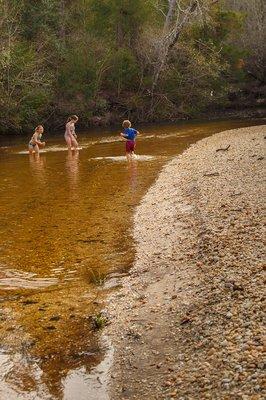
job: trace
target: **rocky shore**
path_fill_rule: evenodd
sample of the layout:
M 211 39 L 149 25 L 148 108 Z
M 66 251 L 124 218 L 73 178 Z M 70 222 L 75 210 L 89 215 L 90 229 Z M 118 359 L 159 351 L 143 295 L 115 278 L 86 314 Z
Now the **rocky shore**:
M 112 296 L 107 307 L 111 322 L 106 331 L 113 343 L 115 350 L 109 391 L 110 399 L 164 400 L 221 399 L 257 400 L 265 398 L 263 382 L 264 373 L 263 352 L 263 316 L 265 256 L 263 244 L 263 211 L 265 192 L 265 163 L 264 146 L 266 130 L 266 125 L 223 132 L 200 141 L 166 166 L 137 209 L 134 224 L 134 238 L 136 242 L 136 260 L 129 276 L 123 279 L 123 288 Z

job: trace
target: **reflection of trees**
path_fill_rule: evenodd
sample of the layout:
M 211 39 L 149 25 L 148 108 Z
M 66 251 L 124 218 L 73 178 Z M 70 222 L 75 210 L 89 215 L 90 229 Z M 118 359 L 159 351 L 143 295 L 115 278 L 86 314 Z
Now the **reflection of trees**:
M 61 342 L 61 337 L 62 331 L 55 334 L 55 343 L 59 341 L 58 346 L 53 346 L 53 350 L 49 352 L 49 350 L 41 357 L 39 365 L 43 373 L 42 376 L 42 382 L 47 388 L 50 394 L 59 400 L 64 399 L 64 382 L 68 375 L 75 370 L 83 368 L 84 377 L 90 373 L 92 368 L 99 364 L 102 361 L 103 355 L 99 350 L 96 342 L 89 342 L 87 333 L 91 328 L 85 318 L 80 321 L 75 320 L 75 333 L 73 337 L 69 331 L 69 327 L 65 327 L 66 329 L 65 335 L 69 337 L 66 342 Z
M 90 319 L 85 317 L 77 318 L 69 319 L 66 327 L 66 324 L 53 330 L 44 330 L 42 337 L 36 337 L 36 343 L 35 345 L 34 335 L 30 332 L 33 339 L 29 342 L 29 346 L 25 345 L 26 341 L 22 341 L 20 353 L 13 352 L 12 355 L 8 355 L 6 362 L 11 366 L 4 378 L 4 382 L 0 386 L 6 388 L 6 392 L 11 391 L 15 393 L 20 393 L 20 400 L 24 399 L 23 392 L 26 400 L 30 394 L 36 396 L 33 398 L 44 400 L 51 397 L 57 400 L 62 400 L 64 397 L 64 382 L 68 375 L 77 370 L 81 370 L 84 375 L 84 381 L 94 367 L 98 365 L 104 358 L 104 353 L 100 351 L 96 339 L 92 337 L 91 332 L 89 337 L 88 333 L 91 329 L 91 323 Z

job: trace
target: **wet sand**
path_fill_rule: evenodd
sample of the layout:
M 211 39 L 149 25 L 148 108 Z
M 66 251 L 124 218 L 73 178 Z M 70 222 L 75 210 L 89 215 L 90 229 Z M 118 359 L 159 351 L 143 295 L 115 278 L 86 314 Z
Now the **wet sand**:
M 263 260 L 265 256 L 263 244 L 263 211 L 265 192 L 265 144 L 266 125 L 222 132 L 198 142 L 165 166 L 159 176 L 138 207 L 134 219 L 134 236 L 137 248 L 134 266 L 129 277 L 123 278 L 123 288 L 111 297 L 107 307 L 111 323 L 106 329 L 115 349 L 109 393 L 112 400 L 129 399 L 227 399 L 256 400 L 264 398 L 263 387 L 262 335 L 263 301 Z

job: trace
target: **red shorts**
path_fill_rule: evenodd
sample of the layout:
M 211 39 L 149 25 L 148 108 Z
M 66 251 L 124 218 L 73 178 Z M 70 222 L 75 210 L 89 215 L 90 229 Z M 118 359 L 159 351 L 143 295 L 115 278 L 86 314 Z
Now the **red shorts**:
M 135 141 L 131 140 L 127 140 L 126 143 L 126 151 L 127 153 L 132 152 L 134 152 L 136 145 Z

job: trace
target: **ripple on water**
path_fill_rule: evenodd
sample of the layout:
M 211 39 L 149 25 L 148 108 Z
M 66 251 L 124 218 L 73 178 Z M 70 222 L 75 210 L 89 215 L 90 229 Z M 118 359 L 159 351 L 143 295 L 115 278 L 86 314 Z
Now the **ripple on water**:
M 52 398 L 41 380 L 42 376 L 42 372 L 36 363 L 32 362 L 30 366 L 27 363 L 19 353 L 11 355 L 7 353 L 2 349 L 0 351 L 0 376 L 5 379 L 1 379 L 0 384 L 0 399 L 19 400 L 17 399 L 30 400 L 48 400 Z M 23 374 L 22 370 L 23 371 L 30 371 L 30 376 L 39 383 L 37 389 L 31 387 L 26 393 L 22 389 L 18 395 L 18 391 L 9 384 L 10 383 L 16 382 L 16 385 L 20 385 L 20 383 L 23 388 L 22 379 L 24 378 L 18 377 L 19 372 Z
M 122 140 L 120 136 L 116 137 L 109 137 L 108 139 L 108 137 L 100 139 L 93 143 L 94 144 L 107 144 L 112 143 L 121 142 Z
M 42 149 L 41 148 L 40 153 L 59 152 L 63 152 L 68 151 L 68 148 L 64 146 L 65 147 L 51 146 L 53 147 L 48 147 L 44 149 Z M 19 154 L 23 155 L 25 154 L 29 154 L 29 152 L 28 150 L 24 150 L 22 151 L 17 152 L 14 154 Z M 82 150 L 84 148 L 88 147 L 88 145 L 82 146 L 84 147 L 78 147 L 77 151 L 78 150 Z M 72 150 L 74 150 L 73 148 Z
M 11 269 L 6 270 L 1 268 L 0 271 L 0 287 L 7 290 L 12 290 L 20 288 L 23 289 L 39 289 L 44 288 L 58 284 L 58 278 L 36 278 L 36 274 L 24 272 L 20 272 L 15 270 L 9 270 Z
M 89 160 L 99 161 L 100 160 L 104 160 L 112 162 L 127 162 L 127 160 L 125 156 L 107 156 L 105 157 L 98 157 L 90 158 Z M 136 155 L 134 158 L 134 160 L 139 161 L 148 161 L 152 160 L 156 158 L 155 156 L 147 155 Z

